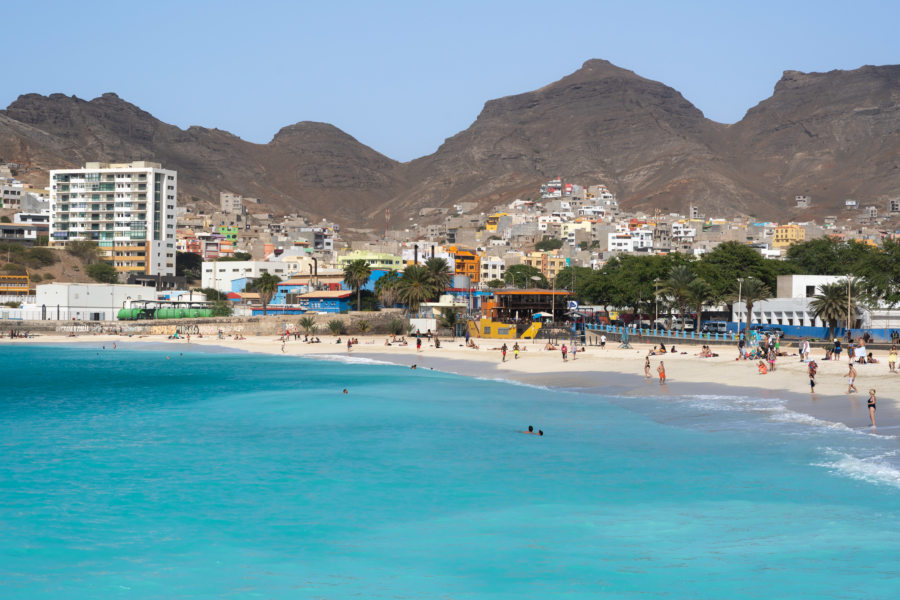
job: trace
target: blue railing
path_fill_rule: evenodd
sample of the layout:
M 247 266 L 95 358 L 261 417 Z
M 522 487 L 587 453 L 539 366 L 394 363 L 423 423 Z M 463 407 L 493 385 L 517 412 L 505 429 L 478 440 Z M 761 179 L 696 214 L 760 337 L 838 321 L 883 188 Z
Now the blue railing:
M 688 331 L 672 330 L 666 331 L 654 330 L 650 328 L 639 328 L 627 327 L 628 331 L 630 335 L 637 335 L 645 337 L 652 337 L 669 339 L 698 340 L 732 342 L 736 342 L 738 338 L 736 333 L 702 333 L 694 331 Z M 612 325 L 585 323 L 584 327 L 586 331 L 602 332 L 621 335 L 624 331 L 626 327 Z

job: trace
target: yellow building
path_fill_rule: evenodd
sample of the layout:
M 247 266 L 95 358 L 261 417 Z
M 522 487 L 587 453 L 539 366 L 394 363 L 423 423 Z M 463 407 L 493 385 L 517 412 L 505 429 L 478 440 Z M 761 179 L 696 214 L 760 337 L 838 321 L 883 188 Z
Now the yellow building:
M 786 247 L 795 243 L 799 243 L 805 241 L 805 230 L 802 226 L 795 224 L 787 224 L 775 227 L 773 238 L 773 247 Z
M 560 271 L 568 266 L 567 258 L 557 256 L 554 252 L 541 252 L 537 251 L 527 254 L 523 259 L 523 264 L 533 267 L 541 271 L 542 275 L 549 280 L 555 279 L 557 275 Z
M 382 253 L 359 250 L 354 251 L 338 256 L 338 268 L 343 269 L 349 264 L 357 260 L 363 260 L 374 270 L 401 270 L 403 265 L 401 257 L 388 253 Z
M 485 230 L 489 232 L 497 232 L 500 218 L 508 215 L 508 213 L 496 213 L 489 216 L 485 226 Z
M 464 248 L 462 247 L 452 246 L 447 249 L 454 257 L 456 275 L 467 275 L 472 283 L 476 283 L 480 282 L 480 268 L 481 258 L 474 249 Z
M 584 231 L 590 233 L 592 228 L 592 224 L 590 220 L 586 219 L 576 219 L 575 221 L 563 223 L 560 226 L 561 237 L 565 238 L 569 237 L 570 232 L 577 231 Z

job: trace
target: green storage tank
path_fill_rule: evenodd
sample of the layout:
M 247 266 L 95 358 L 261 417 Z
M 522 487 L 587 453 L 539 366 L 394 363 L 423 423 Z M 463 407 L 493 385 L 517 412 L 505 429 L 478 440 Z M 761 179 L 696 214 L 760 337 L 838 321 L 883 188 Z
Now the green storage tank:
M 212 317 L 212 309 L 198 309 L 199 317 L 204 318 Z
M 135 308 L 131 308 L 133 309 L 129 309 L 129 315 L 128 320 L 137 320 L 142 318 L 143 313 L 143 309 Z
M 131 309 L 123 309 L 118 310 L 117 316 L 118 320 L 131 320 L 132 318 L 131 313 Z
M 176 309 L 168 308 L 162 308 L 157 311 L 156 319 L 168 319 L 177 318 L 176 313 Z

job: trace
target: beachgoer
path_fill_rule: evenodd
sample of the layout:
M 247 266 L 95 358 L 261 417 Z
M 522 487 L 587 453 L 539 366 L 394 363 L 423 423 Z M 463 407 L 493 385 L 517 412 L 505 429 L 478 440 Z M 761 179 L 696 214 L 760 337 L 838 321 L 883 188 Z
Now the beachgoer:
M 810 345 L 808 339 L 805 337 L 803 337 L 800 346 L 800 362 L 808 361 L 809 359 Z
M 815 379 L 817 371 L 817 365 L 814 361 L 810 361 L 808 365 L 808 371 L 809 379 L 810 383 L 811 393 L 814 393 L 814 390 L 816 383 Z
M 352 346 L 352 339 L 350 338 L 348 338 L 347 343 L 347 349 L 348 353 L 351 352 Z
M 645 359 L 644 370 L 646 379 L 650 379 L 651 375 L 651 366 L 649 358 L 649 356 L 646 356 Z
M 775 348 L 770 348 L 767 357 L 769 364 L 769 371 L 773 373 L 775 369 L 776 353 Z
M 868 352 L 865 362 L 871 364 L 877 364 L 878 360 L 874 357 L 872 352 Z
M 564 343 L 561 348 L 561 351 L 563 362 L 567 362 L 567 355 L 568 349 L 567 347 Z
M 533 427 L 534 426 L 529 425 L 527 431 L 523 431 L 522 433 L 529 434 L 535 434 Z
M 848 394 L 857 392 L 857 388 L 855 386 L 855 380 L 857 373 L 855 368 L 852 362 L 849 364 L 848 379 L 848 388 L 847 392 Z
M 660 385 L 665 384 L 666 380 L 666 375 L 663 361 L 660 361 L 657 371 L 659 376 Z
M 508 348 L 506 343 L 505 343 L 500 347 L 502 358 L 502 362 L 505 362 L 507 352 Z
M 344 388 L 342 393 L 344 394 L 348 394 L 348 390 L 345 388 Z
M 573 361 L 576 360 L 576 355 L 578 350 L 577 347 L 577 343 L 575 343 L 572 348 L 571 351 Z
M 759 360 L 758 365 L 758 370 L 759 374 L 763 374 L 764 375 L 768 373 L 768 368 L 763 360 Z
M 517 342 L 513 345 L 514 359 L 518 360 L 519 350 L 519 346 Z
M 538 430 L 538 434 L 536 435 L 540 436 L 543 436 L 544 434 L 542 430 Z
M 833 350 L 834 360 L 840 360 L 840 355 L 842 351 L 842 344 L 840 338 L 834 338 L 834 345 Z
M 414 364 L 410 366 L 411 370 L 413 370 L 417 369 L 417 364 Z
M 873 388 L 869 390 L 870 396 L 867 405 L 868 406 L 871 425 L 874 428 L 876 425 L 875 421 L 876 403 L 876 390 Z
M 282 339 L 281 350 L 283 354 L 285 351 L 285 343 Z
M 421 338 L 417 336 L 416 342 L 416 346 L 417 352 L 421 351 L 421 347 L 422 343 Z
M 600 345 L 601 349 L 604 349 L 607 341 L 605 334 L 601 334 L 600 339 Z
M 892 345 L 889 355 L 889 372 L 895 373 L 896 371 L 897 353 L 897 349 L 895 345 Z

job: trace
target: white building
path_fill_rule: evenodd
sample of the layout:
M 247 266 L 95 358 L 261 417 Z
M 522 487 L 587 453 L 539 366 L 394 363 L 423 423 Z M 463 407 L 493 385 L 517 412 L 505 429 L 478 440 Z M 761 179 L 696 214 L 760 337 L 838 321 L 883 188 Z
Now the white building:
M 636 252 L 653 250 L 653 229 L 642 229 L 630 231 L 624 228 L 619 228 L 619 231 L 608 233 L 608 250 L 611 252 Z
M 288 263 L 280 261 L 206 261 L 202 263 L 201 288 L 212 288 L 224 293 L 233 291 L 233 282 L 237 280 L 258 278 L 262 273 L 268 273 L 277 276 L 283 280 L 293 273 Z
M 25 196 L 24 185 L 17 183 L 2 183 L 0 186 L 0 208 L 17 210 L 21 209 L 22 201 Z
M 506 263 L 502 258 L 496 257 L 487 257 L 482 259 L 480 265 L 481 272 L 480 281 L 483 283 L 489 282 L 493 280 L 502 280 L 506 269 Z
M 128 274 L 175 275 L 175 225 L 177 186 L 177 175 L 175 171 L 165 170 L 157 163 L 138 161 L 118 164 L 88 163 L 81 169 L 55 170 L 50 171 L 50 197 L 51 211 L 50 234 L 51 245 L 62 246 L 73 240 L 89 240 L 98 242 L 101 258 L 111 263 L 119 272 Z
M 242 196 L 228 192 L 220 192 L 220 209 L 222 213 L 231 214 L 242 214 L 244 211 L 243 200 Z
M 29 318 L 55 320 L 70 320 L 107 321 L 117 320 L 118 312 L 128 300 L 157 300 L 157 292 L 155 288 L 138 285 L 127 285 L 92 283 L 53 283 L 36 285 L 35 304 L 23 307 Z

